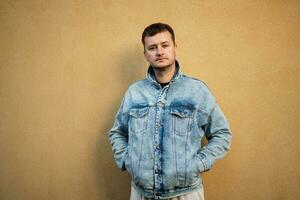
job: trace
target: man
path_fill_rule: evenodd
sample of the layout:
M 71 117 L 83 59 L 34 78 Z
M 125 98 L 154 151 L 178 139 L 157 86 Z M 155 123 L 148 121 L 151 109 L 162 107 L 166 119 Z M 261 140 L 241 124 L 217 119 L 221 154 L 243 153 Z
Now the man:
M 200 200 L 204 199 L 201 173 L 210 169 L 216 160 L 222 158 L 229 149 L 231 140 L 231 133 L 226 119 L 213 96 L 207 87 L 202 81 L 187 76 L 181 73 L 179 64 L 176 59 L 176 46 L 174 32 L 168 24 L 156 23 L 145 28 L 142 37 L 145 58 L 150 64 L 146 78 L 131 85 L 126 92 L 116 116 L 114 124 L 109 134 L 115 159 L 119 168 L 128 171 L 131 175 L 131 200 L 150 199 L 181 199 Z M 201 148 L 201 140 L 204 135 L 207 139 L 207 144 Z

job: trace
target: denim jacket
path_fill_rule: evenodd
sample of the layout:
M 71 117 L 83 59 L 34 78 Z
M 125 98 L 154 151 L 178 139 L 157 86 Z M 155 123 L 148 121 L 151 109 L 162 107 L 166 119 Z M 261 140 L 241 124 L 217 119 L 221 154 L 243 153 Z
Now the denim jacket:
M 176 71 L 172 79 L 168 85 L 162 88 L 155 78 L 154 71 L 150 65 L 145 79 L 134 83 L 130 85 L 124 96 L 120 107 L 116 115 L 114 125 L 110 131 L 109 136 L 111 142 L 115 160 L 119 169 L 126 170 L 131 174 L 132 180 L 132 185 L 139 193 L 148 198 L 163 199 L 178 196 L 195 191 L 202 185 L 201 173 L 210 169 L 217 159 L 222 158 L 229 149 L 231 141 L 231 132 L 225 117 L 212 94 L 204 83 L 197 79 L 189 77 L 181 73 L 178 62 L 176 60 Z M 205 136 L 208 142 L 205 146 L 201 147 L 201 139 Z

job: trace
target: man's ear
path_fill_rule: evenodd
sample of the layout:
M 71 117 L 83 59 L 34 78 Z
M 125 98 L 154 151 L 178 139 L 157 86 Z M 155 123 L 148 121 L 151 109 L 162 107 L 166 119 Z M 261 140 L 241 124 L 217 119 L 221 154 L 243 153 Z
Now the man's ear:
M 148 59 L 146 55 L 146 51 L 144 47 L 143 53 L 144 57 L 146 60 L 147 62 L 148 60 Z

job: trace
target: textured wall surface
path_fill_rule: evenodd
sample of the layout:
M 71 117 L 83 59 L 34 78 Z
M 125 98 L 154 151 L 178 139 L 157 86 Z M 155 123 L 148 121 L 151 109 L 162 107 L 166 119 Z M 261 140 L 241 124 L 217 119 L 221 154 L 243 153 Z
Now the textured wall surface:
M 184 73 L 201 79 L 209 85 L 230 122 L 233 133 L 233 141 L 231 151 L 225 159 L 218 161 L 211 171 L 204 174 L 204 183 L 206 199 L 211 200 L 274 200 L 284 199 L 295 200 L 300 199 L 300 136 L 299 132 L 300 104 L 300 1 L 261 0 L 247 1 L 240 0 L 186 1 L 113 1 L 105 0 L 79 1 L 1 0 L 0 9 L 0 185 L 0 199 L 7 200 L 123 200 L 129 198 L 130 178 L 126 172 L 120 172 L 114 163 L 108 136 L 114 117 L 127 86 L 136 80 L 144 78 L 148 66 L 144 59 L 140 39 L 144 27 L 158 21 L 169 23 L 175 30 L 179 53 L 178 57 Z

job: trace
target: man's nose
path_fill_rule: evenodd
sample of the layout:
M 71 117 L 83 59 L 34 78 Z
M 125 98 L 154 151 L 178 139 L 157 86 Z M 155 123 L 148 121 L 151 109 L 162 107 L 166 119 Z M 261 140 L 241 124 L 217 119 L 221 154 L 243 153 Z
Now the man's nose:
M 156 51 L 157 55 L 162 55 L 163 54 L 163 50 L 162 47 L 158 46 L 160 47 L 157 47 L 157 53 Z

